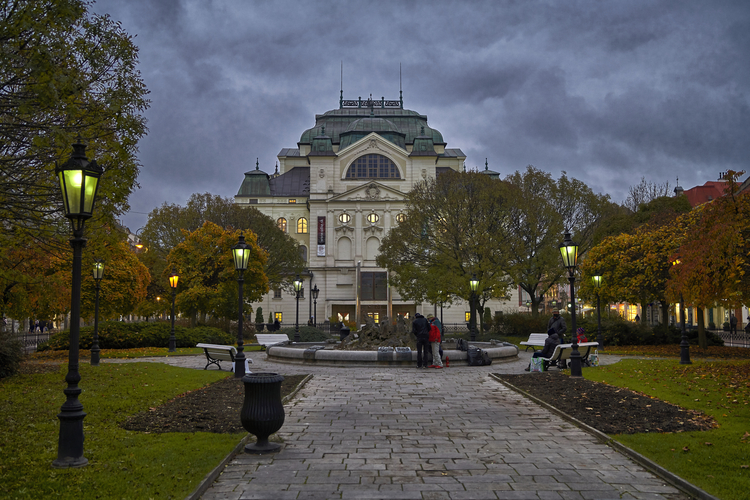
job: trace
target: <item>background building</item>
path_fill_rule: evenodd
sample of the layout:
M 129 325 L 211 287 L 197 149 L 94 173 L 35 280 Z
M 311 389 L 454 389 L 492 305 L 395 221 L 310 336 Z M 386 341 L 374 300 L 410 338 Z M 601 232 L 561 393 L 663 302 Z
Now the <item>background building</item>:
M 318 324 L 333 315 L 338 319 L 362 320 L 367 314 L 377 321 L 400 314 L 412 316 L 415 312 L 434 313 L 441 308 L 431 304 L 418 305 L 402 299 L 389 285 L 387 270 L 377 266 L 375 261 L 382 240 L 404 215 L 405 196 L 417 182 L 432 178 L 447 170 L 462 170 L 465 156 L 461 149 L 448 149 L 442 134 L 428 125 L 426 116 L 403 108 L 403 99 L 395 100 L 343 100 L 343 91 L 338 108 L 316 116 L 314 127 L 303 132 L 296 148 L 285 148 L 280 151 L 275 173 L 270 175 L 260 170 L 257 162 L 254 170 L 247 172 L 234 201 L 241 206 L 253 206 L 276 221 L 279 227 L 296 238 L 309 270 L 305 278 L 304 302 L 300 302 L 300 322 L 305 324 L 311 314 L 312 306 L 309 290 L 316 284 L 320 291 L 317 303 Z M 270 311 L 279 314 L 287 326 L 295 321 L 295 301 L 293 295 L 276 290 L 268 294 L 261 304 L 266 320 Z M 464 323 L 469 309 L 467 303 L 443 307 L 444 321 L 450 323 Z M 517 310 L 515 293 L 508 302 L 495 301 L 487 305 L 492 310 Z

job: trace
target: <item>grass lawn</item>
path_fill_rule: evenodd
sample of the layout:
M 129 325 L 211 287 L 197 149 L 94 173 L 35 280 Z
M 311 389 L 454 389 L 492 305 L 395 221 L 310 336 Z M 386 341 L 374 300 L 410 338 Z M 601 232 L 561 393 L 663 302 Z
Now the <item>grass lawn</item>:
M 162 357 L 192 355 L 201 355 L 205 352 L 200 348 L 177 348 L 175 352 L 170 353 L 166 347 L 145 347 L 147 348 L 125 349 L 102 349 L 100 352 L 100 359 L 107 359 L 117 358 L 126 359 L 133 359 L 145 357 Z M 68 357 L 68 350 L 49 351 L 35 352 L 30 355 L 30 359 L 37 360 L 48 360 L 67 361 Z M 244 345 L 244 352 L 261 351 L 261 346 L 257 345 Z M 81 359 L 90 359 L 90 350 L 81 349 L 79 355 Z
M 57 455 L 59 423 L 57 416 L 65 399 L 63 392 L 67 367 L 65 362 L 58 372 L 28 375 L 20 374 L 0 381 L 0 455 L 0 498 L 185 498 L 240 440 L 245 434 L 174 433 L 150 434 L 123 430 L 117 425 L 130 415 L 147 410 L 188 391 L 197 389 L 232 374 L 227 372 L 184 369 L 157 363 L 104 364 L 93 368 L 87 363 L 80 363 L 82 393 L 79 398 L 87 415 L 84 420 L 84 455 L 90 462 L 85 468 L 63 470 L 50 468 Z
M 716 361 L 696 360 L 690 365 L 679 365 L 679 360 L 636 359 L 623 360 L 611 365 L 584 369 L 584 378 L 631 389 L 689 409 L 698 410 L 714 417 L 719 427 L 707 432 L 620 435 L 612 436 L 620 442 L 704 490 L 724 500 L 749 498 L 750 485 L 750 361 Z M 748 349 L 733 348 L 742 352 L 738 354 L 750 353 Z

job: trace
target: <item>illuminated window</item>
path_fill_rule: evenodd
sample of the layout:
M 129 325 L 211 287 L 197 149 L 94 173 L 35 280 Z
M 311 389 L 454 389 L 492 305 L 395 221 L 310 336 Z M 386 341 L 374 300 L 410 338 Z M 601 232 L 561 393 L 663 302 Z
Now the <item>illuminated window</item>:
M 406 218 L 405 214 L 401 213 L 400 213 L 396 215 L 396 218 L 397 222 L 401 223 L 405 222 Z
M 379 218 L 379 216 L 375 213 L 370 213 L 367 217 L 367 221 L 371 223 L 375 223 L 378 222 Z
M 285 234 L 287 231 L 287 221 L 284 217 L 277 219 L 277 225 L 280 230 L 282 230 Z
M 373 320 L 376 324 L 379 323 L 379 313 L 377 312 L 370 312 L 366 314 L 368 315 L 367 316 L 373 319 Z
M 384 156 L 376 154 L 368 154 L 360 157 L 351 164 L 345 176 L 348 179 L 375 178 L 400 178 L 399 170 L 391 160 Z
M 465 312 L 465 320 L 466 322 L 470 322 L 471 313 L 469 312 Z
M 289 199 L 288 202 L 290 204 L 296 204 L 297 202 L 297 200 L 295 199 Z
M 302 234 L 307 234 L 308 232 L 308 221 L 306 218 L 302 217 L 298 219 L 297 224 L 297 233 Z
M 339 215 L 339 221 L 343 223 L 348 223 L 351 221 L 351 217 L 348 213 L 344 212 L 343 213 Z
M 280 312 L 275 312 L 274 315 L 274 319 L 279 321 L 280 323 L 283 322 L 282 315 L 284 313 Z

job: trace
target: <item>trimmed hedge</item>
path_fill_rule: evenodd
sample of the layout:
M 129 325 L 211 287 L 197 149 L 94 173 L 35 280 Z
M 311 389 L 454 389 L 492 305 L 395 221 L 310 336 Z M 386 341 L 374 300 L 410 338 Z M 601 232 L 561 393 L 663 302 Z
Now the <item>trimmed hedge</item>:
M 21 361 L 25 355 L 23 345 L 23 343 L 10 332 L 4 331 L 0 333 L 0 379 L 13 375 L 17 372 Z
M 301 326 L 299 327 L 300 331 L 300 342 L 323 342 L 332 337 L 328 334 L 312 326 Z M 290 340 L 294 339 L 295 327 L 291 327 L 289 328 L 283 328 L 275 333 L 286 334 Z
M 627 321 L 618 316 L 613 318 L 602 318 L 602 333 L 605 345 L 653 345 L 678 344 L 681 340 L 681 332 L 680 328 L 668 325 L 659 325 L 652 327 L 642 322 L 638 323 Z M 515 313 L 496 316 L 495 333 L 515 337 L 527 337 L 531 333 L 546 333 L 549 317 L 540 315 L 536 317 L 527 314 Z M 596 318 L 577 316 L 577 327 L 583 327 L 589 341 L 596 341 L 598 333 L 598 327 Z M 707 330 L 706 335 L 708 345 L 725 345 L 719 336 Z M 572 334 L 571 318 L 569 314 L 563 313 L 568 328 L 564 335 L 566 342 L 570 341 Z M 698 344 L 698 330 L 688 330 L 687 335 L 690 344 Z
M 100 349 L 125 349 L 147 347 L 168 347 L 171 330 L 171 322 L 153 322 L 127 323 L 111 321 L 100 323 L 98 331 Z M 204 326 L 193 328 L 187 328 L 175 325 L 176 347 L 193 347 L 198 343 L 210 343 L 226 345 L 234 345 L 236 340 L 233 336 L 217 328 Z M 39 345 L 37 351 L 52 350 L 69 350 L 69 330 L 52 334 L 49 341 Z M 93 342 L 93 327 L 81 327 L 79 345 L 81 349 L 90 349 Z

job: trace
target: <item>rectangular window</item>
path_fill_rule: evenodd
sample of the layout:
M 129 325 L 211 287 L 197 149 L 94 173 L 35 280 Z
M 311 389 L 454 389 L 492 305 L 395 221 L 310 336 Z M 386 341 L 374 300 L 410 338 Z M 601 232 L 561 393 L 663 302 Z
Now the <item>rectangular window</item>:
M 369 312 L 371 313 L 367 313 L 367 316 L 373 319 L 373 320 L 376 324 L 380 322 L 379 317 L 379 313 L 377 312 Z
M 465 312 L 465 322 L 470 322 L 471 313 L 469 312 Z
M 278 299 L 282 298 L 281 297 L 281 293 L 282 293 L 280 288 L 274 289 L 274 294 L 273 298 Z
M 376 300 L 383 301 L 387 300 L 387 274 L 384 272 L 361 272 L 361 291 L 360 300 Z
M 282 315 L 284 313 L 280 312 L 275 312 L 274 315 L 274 319 L 279 321 L 280 323 L 283 322 Z

